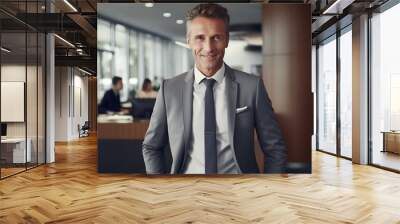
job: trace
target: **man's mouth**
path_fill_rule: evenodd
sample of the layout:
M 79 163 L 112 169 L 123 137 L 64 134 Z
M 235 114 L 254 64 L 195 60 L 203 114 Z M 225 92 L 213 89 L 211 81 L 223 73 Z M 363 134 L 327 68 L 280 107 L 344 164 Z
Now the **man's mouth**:
M 203 55 L 201 56 L 207 59 L 212 59 L 216 58 L 217 55 Z

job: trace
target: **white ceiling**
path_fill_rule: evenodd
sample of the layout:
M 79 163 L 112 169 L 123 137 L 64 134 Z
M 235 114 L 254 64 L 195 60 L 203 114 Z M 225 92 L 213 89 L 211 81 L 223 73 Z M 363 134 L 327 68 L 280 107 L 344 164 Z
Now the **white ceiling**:
M 186 12 L 198 4 L 199 3 L 155 3 L 152 8 L 145 7 L 143 3 L 98 3 L 97 5 L 98 15 L 124 24 L 154 33 L 175 40 L 184 41 L 185 37 L 185 23 L 180 25 L 176 23 L 177 19 L 185 19 Z M 231 25 L 244 24 L 261 24 L 261 4 L 257 3 L 222 3 L 220 4 L 227 8 L 231 19 Z M 173 15 L 169 18 L 165 18 L 161 15 L 165 12 L 169 12 Z

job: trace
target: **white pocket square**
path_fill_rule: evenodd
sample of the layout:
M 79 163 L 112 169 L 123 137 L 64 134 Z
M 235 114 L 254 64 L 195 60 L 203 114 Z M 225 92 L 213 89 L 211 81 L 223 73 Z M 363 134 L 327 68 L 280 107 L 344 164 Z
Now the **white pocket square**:
M 248 108 L 246 105 L 245 107 L 237 108 L 236 111 L 237 114 L 247 110 Z

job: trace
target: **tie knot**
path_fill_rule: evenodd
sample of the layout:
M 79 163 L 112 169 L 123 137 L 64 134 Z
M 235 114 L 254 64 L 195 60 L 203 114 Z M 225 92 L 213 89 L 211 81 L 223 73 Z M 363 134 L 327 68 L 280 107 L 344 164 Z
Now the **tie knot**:
M 217 80 L 210 78 L 212 79 L 206 79 L 205 77 L 204 82 L 207 87 L 208 88 L 212 88 L 216 81 Z

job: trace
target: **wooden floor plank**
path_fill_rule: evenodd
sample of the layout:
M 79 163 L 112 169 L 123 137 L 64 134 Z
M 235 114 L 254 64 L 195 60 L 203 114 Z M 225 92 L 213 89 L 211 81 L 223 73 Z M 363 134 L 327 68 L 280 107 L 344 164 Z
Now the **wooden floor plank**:
M 286 178 L 279 175 L 251 175 L 208 177 L 195 176 L 185 177 L 148 177 L 141 175 L 115 174 L 98 174 L 96 168 L 96 137 L 92 136 L 81 140 L 56 144 L 56 163 L 42 166 L 0 181 L 0 223 L 180 223 L 400 223 L 400 175 L 369 166 L 356 165 L 347 160 L 341 159 L 319 152 L 313 152 L 313 174 L 290 175 Z

